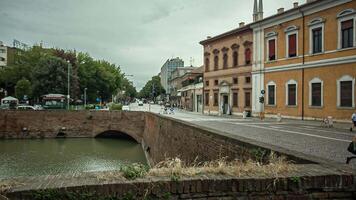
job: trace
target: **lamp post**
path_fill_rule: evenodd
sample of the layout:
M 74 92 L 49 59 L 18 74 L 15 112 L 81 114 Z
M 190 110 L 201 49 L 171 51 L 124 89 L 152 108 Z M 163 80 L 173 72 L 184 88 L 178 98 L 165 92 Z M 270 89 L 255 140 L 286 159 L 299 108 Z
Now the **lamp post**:
M 87 102 L 86 104 L 87 101 L 86 94 L 87 88 L 84 88 L 84 110 L 86 107 Z
M 69 110 L 70 98 L 70 71 L 71 65 L 70 61 L 66 61 L 68 62 L 67 72 L 68 70 L 67 83 L 67 110 Z

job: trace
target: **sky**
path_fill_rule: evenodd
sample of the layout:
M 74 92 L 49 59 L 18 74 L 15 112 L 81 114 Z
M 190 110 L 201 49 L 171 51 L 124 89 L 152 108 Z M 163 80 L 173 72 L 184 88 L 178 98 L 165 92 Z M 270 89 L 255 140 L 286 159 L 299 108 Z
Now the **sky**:
M 122 71 L 129 75 L 134 75 L 128 77 L 134 84 L 139 91 L 151 77 L 158 74 L 162 66 L 166 60 L 175 57 L 183 58 L 185 65 L 202 66 L 203 49 L 199 42 L 203 40 L 208 36 L 214 36 L 238 27 L 239 22 L 252 23 L 253 0 L 59 0 L 0 0 L 0 40 L 10 47 L 14 38 L 29 45 L 37 44 L 42 42 L 45 47 L 55 47 L 86 52 L 96 59 L 103 59 L 121 66 Z M 277 13 L 277 9 L 283 7 L 288 10 L 293 7 L 293 2 L 305 3 L 305 0 L 263 0 L 264 5 L 264 17 Z

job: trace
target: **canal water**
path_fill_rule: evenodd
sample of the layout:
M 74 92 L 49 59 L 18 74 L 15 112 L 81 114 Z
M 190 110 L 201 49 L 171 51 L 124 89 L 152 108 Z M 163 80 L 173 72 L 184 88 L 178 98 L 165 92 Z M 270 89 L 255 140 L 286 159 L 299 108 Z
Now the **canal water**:
M 24 176 L 48 175 L 100 171 L 118 170 L 122 164 L 133 163 L 138 163 L 147 164 L 144 153 L 140 144 L 130 140 L 98 138 L 67 138 L 63 139 L 49 139 L 27 140 L 0 140 L 0 179 Z

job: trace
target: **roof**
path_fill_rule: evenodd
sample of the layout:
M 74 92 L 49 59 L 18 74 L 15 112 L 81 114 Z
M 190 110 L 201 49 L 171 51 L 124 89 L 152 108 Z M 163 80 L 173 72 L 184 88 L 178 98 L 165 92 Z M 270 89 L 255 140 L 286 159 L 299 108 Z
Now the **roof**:
M 18 99 L 11 96 L 7 96 L 9 97 L 6 97 L 0 100 L 14 101 L 18 101 Z
M 252 27 L 257 24 L 265 22 L 274 18 L 279 17 L 285 15 L 287 15 L 299 10 L 303 10 L 303 9 L 307 8 L 316 4 L 318 4 L 327 0 L 313 0 L 315 1 L 308 2 L 298 6 L 298 7 L 293 8 L 286 10 L 285 11 L 281 13 L 277 13 L 275 14 L 262 19 L 255 22 L 250 23 L 249 25 Z M 334 0 L 328 0 L 331 1 L 336 1 Z
M 252 29 L 252 26 L 268 20 L 270 20 L 276 17 L 283 16 L 281 15 L 289 14 L 298 10 L 303 9 L 310 6 L 317 4 L 326 0 L 314 0 L 314 1 L 307 3 L 301 5 L 295 8 L 292 8 L 281 13 L 278 13 L 262 19 L 255 22 L 250 23 L 240 28 L 237 28 L 232 30 L 213 37 L 207 39 L 200 42 L 201 45 L 203 45 L 217 40 L 231 35 L 251 29 Z
M 241 27 L 237 28 L 224 33 L 218 35 L 207 39 L 200 42 L 201 45 L 203 45 L 217 40 L 231 35 L 246 31 L 251 30 L 250 26 L 248 25 L 250 24 L 248 24 Z
M 204 66 L 200 66 L 202 67 L 195 68 L 192 72 L 193 73 L 203 73 L 204 71 Z

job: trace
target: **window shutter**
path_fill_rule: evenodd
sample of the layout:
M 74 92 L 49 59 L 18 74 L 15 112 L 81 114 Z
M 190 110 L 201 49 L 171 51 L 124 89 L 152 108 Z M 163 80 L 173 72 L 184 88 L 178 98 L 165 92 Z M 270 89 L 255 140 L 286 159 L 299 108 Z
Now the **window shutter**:
M 289 55 L 291 56 L 295 56 L 296 54 L 296 34 L 292 34 L 294 35 L 289 35 Z
M 251 53 L 250 49 L 246 49 L 245 54 L 245 60 L 246 64 L 249 64 L 251 60 Z
M 275 60 L 275 40 L 273 39 L 274 40 L 269 40 L 269 59 L 271 60 Z
M 353 20 L 351 20 L 353 19 L 342 22 L 342 26 L 341 24 L 342 27 L 342 30 L 353 28 Z

